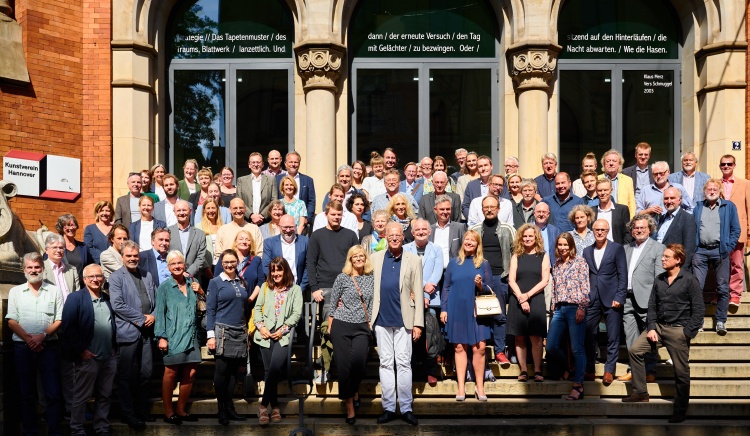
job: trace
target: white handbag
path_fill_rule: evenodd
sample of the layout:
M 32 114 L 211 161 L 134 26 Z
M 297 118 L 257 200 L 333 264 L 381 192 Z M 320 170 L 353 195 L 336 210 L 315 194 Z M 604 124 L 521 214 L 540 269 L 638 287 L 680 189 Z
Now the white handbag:
M 502 309 L 500 303 L 493 290 L 490 287 L 491 295 L 477 295 L 475 298 L 475 317 L 478 318 L 498 316 L 502 314 Z

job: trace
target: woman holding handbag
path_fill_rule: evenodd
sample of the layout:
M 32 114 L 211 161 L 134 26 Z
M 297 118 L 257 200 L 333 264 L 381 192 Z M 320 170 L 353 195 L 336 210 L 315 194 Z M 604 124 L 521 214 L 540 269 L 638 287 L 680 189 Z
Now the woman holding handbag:
M 358 388 L 365 374 L 371 334 L 370 323 L 374 290 L 373 268 L 366 252 L 361 245 L 355 245 L 348 250 L 346 261 L 342 271 L 335 280 L 329 300 L 339 302 L 341 304 L 332 304 L 329 313 L 328 329 L 336 354 L 336 362 L 339 378 L 339 398 L 345 402 L 346 410 L 346 424 L 355 425 L 355 408 L 359 406 Z
M 443 287 L 440 319 L 445 324 L 449 342 L 454 344 L 456 373 L 458 385 L 456 401 L 465 401 L 465 382 L 468 363 L 467 350 L 471 345 L 473 366 L 476 380 L 475 395 L 478 401 L 488 401 L 484 391 L 485 341 L 491 336 L 489 321 L 485 322 L 480 318 L 475 318 L 475 300 L 477 294 L 491 293 L 491 288 L 485 283 L 491 283 L 492 275 L 489 263 L 483 258 L 481 236 L 475 230 L 468 230 L 465 235 L 458 257 L 451 259 L 446 270 Z
M 521 371 L 518 377 L 519 382 L 528 382 L 528 374 L 526 370 L 527 360 L 526 337 L 531 340 L 534 369 L 534 382 L 543 382 L 544 378 L 541 371 L 543 339 L 546 335 L 546 316 L 544 290 L 549 280 L 550 272 L 550 263 L 549 256 L 545 253 L 542 236 L 537 226 L 530 224 L 525 224 L 519 228 L 515 237 L 513 253 L 510 264 L 509 277 L 510 298 L 507 319 L 507 334 L 515 336 L 516 353 Z
M 239 368 L 245 364 L 248 352 L 247 331 L 245 313 L 251 298 L 245 282 L 239 275 L 237 269 L 239 259 L 234 250 L 229 249 L 222 252 L 222 264 L 224 271 L 210 281 L 208 286 L 206 301 L 208 348 L 215 356 L 214 386 L 218 405 L 218 420 L 220 425 L 228 425 L 230 420 L 243 421 L 246 419 L 236 413 L 232 397 Z
M 287 365 L 289 341 L 289 332 L 295 327 L 301 316 L 303 303 L 302 293 L 300 287 L 294 283 L 294 275 L 286 260 L 280 256 L 271 260 L 269 267 L 269 275 L 260 292 L 254 310 L 254 318 L 256 330 L 253 336 L 254 342 L 260 346 L 265 370 L 264 382 L 265 386 L 258 414 L 260 425 L 266 425 L 271 421 L 275 423 L 281 421 L 278 398 L 278 384 Z M 268 410 L 269 404 L 272 410 L 270 416 Z

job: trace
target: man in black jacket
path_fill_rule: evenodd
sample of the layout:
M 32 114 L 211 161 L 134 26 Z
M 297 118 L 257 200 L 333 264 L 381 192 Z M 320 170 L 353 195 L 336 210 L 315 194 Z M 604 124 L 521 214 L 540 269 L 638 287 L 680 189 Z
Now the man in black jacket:
M 630 348 L 629 354 L 633 377 L 633 393 L 628 397 L 622 399 L 623 402 L 649 402 L 646 380 L 644 357 L 653 347 L 665 346 L 673 362 L 676 393 L 673 406 L 673 414 L 668 422 L 675 423 L 684 421 L 690 394 L 690 380 L 689 357 L 690 339 L 694 338 L 703 324 L 705 309 L 701 288 L 696 278 L 690 273 L 681 268 L 685 261 L 686 256 L 684 247 L 678 244 L 670 244 L 662 255 L 662 265 L 665 272 L 657 276 L 649 302 L 647 320 L 648 327 Z
M 693 216 L 680 207 L 682 200 L 682 192 L 678 189 L 672 187 L 665 189 L 663 201 L 666 210 L 665 214 L 660 216 L 657 222 L 657 231 L 651 236 L 663 245 L 678 244 L 684 246 L 686 258 L 683 268 L 688 271 L 692 271 L 692 257 L 696 250 L 696 239 L 697 225 Z
M 610 230 L 608 239 L 622 245 L 626 245 L 631 242 L 632 238 L 627 226 L 630 219 L 629 210 L 627 206 L 612 201 L 612 185 L 610 180 L 606 178 L 598 179 L 596 189 L 599 200 L 599 205 L 592 208 L 595 215 L 595 220 L 602 219 L 608 221 Z

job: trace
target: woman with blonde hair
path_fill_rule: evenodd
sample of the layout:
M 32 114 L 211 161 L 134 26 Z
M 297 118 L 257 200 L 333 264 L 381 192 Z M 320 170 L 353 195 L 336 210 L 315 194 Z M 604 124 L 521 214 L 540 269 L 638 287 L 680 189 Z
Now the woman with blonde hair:
M 197 176 L 198 168 L 198 162 L 194 159 L 188 159 L 184 162 L 183 169 L 184 178 L 178 182 L 178 197 L 181 199 L 188 201 L 188 200 L 192 194 L 200 192 L 201 188 L 198 182 Z M 192 210 L 195 210 L 194 206 Z
M 211 264 L 215 264 L 215 259 L 213 259 L 214 247 L 218 230 L 224 223 L 219 210 L 220 209 L 219 202 L 215 199 L 209 198 L 201 205 L 202 209 L 201 218 L 199 226 L 206 236 L 207 250 L 207 254 L 211 259 Z
M 465 383 L 468 363 L 467 350 L 471 346 L 472 356 L 472 364 L 476 380 L 475 395 L 478 401 L 487 401 L 484 389 L 485 343 L 491 336 L 489 320 L 476 319 L 474 311 L 476 294 L 490 293 L 491 289 L 488 285 L 492 280 L 492 272 L 489 264 L 483 257 L 481 235 L 473 230 L 469 230 L 465 234 L 458 256 L 451 259 L 446 270 L 441 299 L 441 310 L 440 319 L 445 324 L 449 342 L 454 344 L 456 373 L 458 385 L 456 401 L 465 401 Z
M 167 173 L 165 168 L 163 164 L 157 163 L 151 167 L 150 172 L 151 184 L 151 191 L 159 197 L 159 201 L 163 200 L 167 197 L 163 188 L 163 178 Z
M 351 168 L 352 168 L 351 175 L 352 180 L 351 182 L 351 186 L 358 190 L 362 190 L 362 185 L 367 173 L 366 167 L 365 163 L 359 160 L 357 160 L 352 163 Z
M 523 181 L 522 177 L 518 173 L 513 173 L 507 176 L 507 180 L 509 197 L 514 202 L 514 206 L 521 202 L 523 198 L 521 191 L 521 184 Z
M 108 249 L 109 243 L 107 236 L 112 228 L 114 216 L 114 207 L 110 201 L 104 200 L 96 203 L 94 209 L 95 223 L 85 227 L 84 234 L 84 241 L 92 258 L 94 263 L 100 264 L 100 256 L 102 252 Z
M 386 210 L 386 211 L 391 220 L 400 224 L 401 224 L 404 235 L 404 243 L 408 243 L 414 240 L 411 230 L 411 221 L 417 217 L 409 201 L 404 194 L 399 193 L 392 196 Z
M 189 195 L 188 201 L 192 206 L 192 210 L 195 212 L 199 206 L 203 204 L 208 197 L 208 186 L 212 183 L 213 177 L 211 169 L 203 167 L 197 174 L 197 179 L 198 189 Z
M 549 280 L 550 272 L 550 257 L 545 253 L 543 239 L 537 226 L 530 224 L 524 224 L 516 233 L 508 278 L 510 293 L 507 320 L 507 334 L 515 336 L 516 354 L 521 371 L 517 381 L 522 382 L 528 381 L 528 374 L 526 370 L 527 360 L 526 337 L 530 337 L 535 375 L 534 382 L 543 382 L 544 378 L 541 371 L 543 339 L 546 335 L 546 312 L 544 290 Z
M 328 330 L 336 353 L 336 362 L 339 379 L 339 391 L 338 398 L 345 402 L 346 412 L 346 424 L 355 425 L 355 408 L 359 406 L 358 390 L 365 373 L 371 333 L 370 322 L 374 289 L 373 267 L 366 252 L 362 246 L 357 245 L 349 248 L 343 269 L 334 282 L 329 301 L 336 301 L 340 303 L 332 305 L 329 312 Z
M 256 254 L 256 245 L 250 232 L 243 229 L 238 232 L 232 245 L 231 249 L 235 251 L 238 261 L 237 272 L 240 278 L 244 280 L 246 288 L 250 294 L 250 300 L 254 301 L 257 297 L 261 285 L 265 277 L 262 265 L 262 258 Z M 219 258 L 214 269 L 214 278 L 224 271 L 222 260 L 222 254 Z
M 304 201 L 294 198 L 298 191 L 298 187 L 295 180 L 292 176 L 286 175 L 281 178 L 280 185 L 280 189 L 283 196 L 282 200 L 285 212 L 294 218 L 298 234 L 302 234 L 308 221 L 307 212 L 307 207 Z

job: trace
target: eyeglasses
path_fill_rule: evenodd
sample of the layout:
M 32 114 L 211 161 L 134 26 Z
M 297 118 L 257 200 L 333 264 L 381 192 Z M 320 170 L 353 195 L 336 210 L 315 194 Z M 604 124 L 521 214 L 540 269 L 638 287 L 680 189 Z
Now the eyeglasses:
M 668 171 L 663 171 L 661 172 L 653 172 L 653 176 L 658 177 L 665 175 L 667 172 Z
M 593 232 L 607 232 L 610 230 L 608 229 L 593 229 Z
M 50 249 L 48 250 L 55 251 L 62 251 L 66 248 L 63 247 L 51 246 L 46 248 Z
M 229 265 L 229 266 L 238 264 L 238 261 L 222 261 L 222 265 Z
M 733 167 L 735 163 L 723 162 L 721 164 L 720 162 L 720 167 Z
M 92 280 L 100 280 L 104 279 L 104 275 L 102 274 L 95 274 L 97 275 L 93 275 L 85 276 L 84 278 Z

